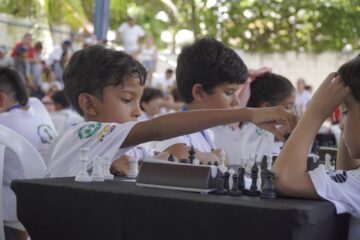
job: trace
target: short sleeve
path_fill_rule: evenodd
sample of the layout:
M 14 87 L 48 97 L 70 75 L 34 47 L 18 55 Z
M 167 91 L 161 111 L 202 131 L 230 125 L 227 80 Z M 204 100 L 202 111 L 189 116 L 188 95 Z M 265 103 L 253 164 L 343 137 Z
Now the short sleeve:
M 360 218 L 360 190 L 359 171 L 355 172 L 339 170 L 332 172 L 325 170 L 324 166 L 320 165 L 319 167 L 309 172 L 310 177 L 319 196 L 333 203 L 336 207 L 337 213 L 349 213 L 354 216 Z
M 117 31 L 120 33 L 123 33 L 126 27 L 126 26 L 124 23 L 120 25 Z

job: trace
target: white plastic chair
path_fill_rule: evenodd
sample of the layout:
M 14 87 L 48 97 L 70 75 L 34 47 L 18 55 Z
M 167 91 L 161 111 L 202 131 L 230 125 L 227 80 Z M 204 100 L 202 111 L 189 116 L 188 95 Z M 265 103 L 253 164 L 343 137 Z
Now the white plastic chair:
M 1 202 L 0 207 L 0 239 L 5 239 L 4 233 L 3 210 L 2 200 L 3 198 L 2 194 L 3 180 L 4 156 L 5 148 L 8 148 L 15 153 L 21 164 L 24 172 L 25 179 L 34 178 L 44 178 L 46 169 L 44 162 L 40 154 L 33 145 L 29 142 L 23 137 L 14 131 L 0 124 L 0 198 Z M 22 226 L 19 221 L 18 226 Z

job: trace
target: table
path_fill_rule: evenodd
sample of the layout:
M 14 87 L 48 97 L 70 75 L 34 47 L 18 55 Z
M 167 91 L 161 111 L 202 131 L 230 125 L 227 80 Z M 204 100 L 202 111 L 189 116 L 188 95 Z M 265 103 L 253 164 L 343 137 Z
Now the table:
M 136 187 L 134 182 L 126 182 L 119 178 L 101 183 L 85 183 L 75 182 L 73 178 L 53 178 L 53 179 L 19 180 L 12 182 L 12 188 L 17 196 L 18 216 L 28 231 L 32 240 L 61 240 L 82 239 L 91 240 L 154 239 L 158 240 L 219 239 L 274 239 L 278 240 L 319 239 L 346 239 L 347 235 L 349 218 L 348 214 L 336 215 L 334 206 L 331 202 L 321 201 L 280 198 L 276 199 L 261 199 L 257 197 L 239 197 L 208 195 L 170 190 Z

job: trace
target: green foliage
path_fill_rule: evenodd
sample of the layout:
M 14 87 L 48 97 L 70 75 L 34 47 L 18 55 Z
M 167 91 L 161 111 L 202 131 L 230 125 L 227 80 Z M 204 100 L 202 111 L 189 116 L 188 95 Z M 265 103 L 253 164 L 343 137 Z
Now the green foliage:
M 319 52 L 331 50 L 341 51 L 346 44 L 355 49 L 360 49 L 360 0 L 226 0 L 132 0 L 110 0 L 111 29 L 116 30 L 122 22 L 125 22 L 128 14 L 135 16 L 137 21 L 149 34 L 153 35 L 158 46 L 165 46 L 160 40 L 161 31 L 170 30 L 174 34 L 181 29 L 192 30 L 197 38 L 206 35 L 218 38 L 230 46 L 250 51 L 265 52 L 278 52 L 291 50 L 300 51 Z M 48 19 L 51 24 L 58 23 L 68 24 L 75 31 L 88 21 L 93 22 L 94 0 L 44 0 Z M 39 1 L 31 0 L 0 0 L 0 11 L 17 16 L 37 16 L 39 7 Z M 170 19 L 166 23 L 155 17 L 160 11 L 165 12 Z

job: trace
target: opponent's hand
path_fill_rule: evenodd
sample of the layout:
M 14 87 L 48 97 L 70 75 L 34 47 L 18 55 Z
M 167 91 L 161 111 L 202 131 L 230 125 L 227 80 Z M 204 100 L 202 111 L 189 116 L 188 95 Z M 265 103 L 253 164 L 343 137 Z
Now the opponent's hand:
M 251 122 L 275 135 L 279 139 L 282 141 L 285 141 L 284 135 L 292 131 L 296 125 L 297 121 L 295 115 L 289 112 L 282 106 L 276 106 L 278 107 L 261 108 L 257 108 L 251 109 Z
M 129 157 L 125 155 L 122 156 L 111 163 L 110 170 L 111 174 L 115 175 L 116 176 L 123 176 L 127 175 L 129 168 Z
M 319 116 L 323 121 L 332 114 L 337 106 L 338 106 L 349 96 L 351 92 L 350 88 L 345 86 L 343 82 L 341 81 L 340 76 L 335 73 L 330 73 L 317 90 L 311 100 L 307 110 L 312 112 L 313 116 Z

